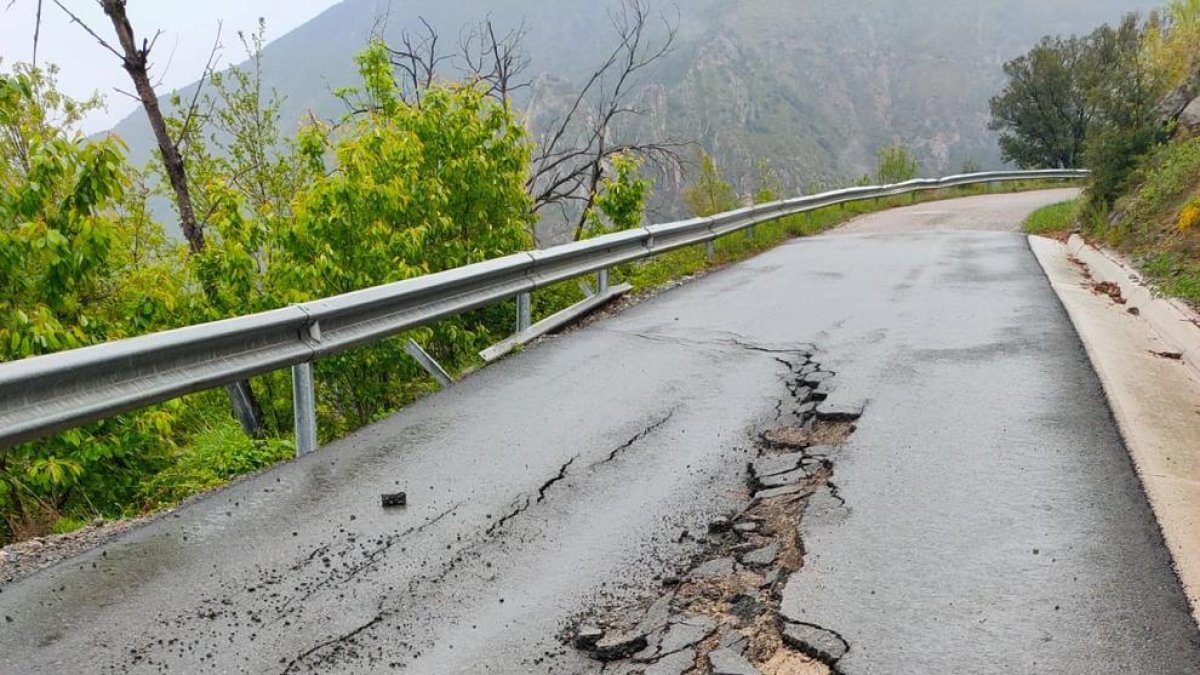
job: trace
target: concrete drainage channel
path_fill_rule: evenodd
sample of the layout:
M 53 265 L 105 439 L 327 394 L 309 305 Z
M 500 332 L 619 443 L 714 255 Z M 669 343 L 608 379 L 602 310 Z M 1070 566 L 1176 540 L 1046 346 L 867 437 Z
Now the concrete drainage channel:
M 788 387 L 792 400 L 779 402 L 775 425 L 758 435 L 756 459 L 748 464 L 748 502 L 738 511 L 711 520 L 705 533 L 681 532 L 680 541 L 691 538 L 706 546 L 687 568 L 663 581 L 663 592 L 635 606 L 579 618 L 562 639 L 605 665 L 602 672 L 626 675 L 800 675 L 838 673 L 837 663 L 851 647 L 834 629 L 789 621 L 780 614 L 781 593 L 790 575 L 803 569 L 805 551 L 799 522 L 811 499 L 840 500 L 833 479 L 833 451 L 853 433 L 864 404 L 840 404 L 832 397 L 834 373 L 823 370 L 810 351 L 775 355 L 790 371 Z

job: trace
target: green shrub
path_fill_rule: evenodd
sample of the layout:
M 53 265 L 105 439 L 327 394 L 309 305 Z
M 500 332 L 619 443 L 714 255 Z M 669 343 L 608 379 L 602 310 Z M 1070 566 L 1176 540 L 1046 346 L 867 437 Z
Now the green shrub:
M 1140 269 L 1157 285 L 1159 291 L 1167 295 L 1177 297 L 1195 303 L 1200 301 L 1200 260 L 1175 252 L 1163 251 L 1138 258 Z
M 264 440 L 252 440 L 246 436 L 237 422 L 230 418 L 213 420 L 186 445 L 180 448 L 173 464 L 144 482 L 140 488 L 147 508 L 160 508 L 173 505 L 194 494 L 221 486 L 238 476 L 258 471 L 294 456 L 294 446 L 291 440 L 274 439 Z
M 1184 142 L 1163 146 L 1147 159 L 1134 179 L 1141 184 L 1131 198 L 1121 204 L 1123 215 L 1122 220 L 1136 228 L 1137 224 L 1155 221 L 1167 213 L 1176 214 L 1200 185 L 1200 137 Z

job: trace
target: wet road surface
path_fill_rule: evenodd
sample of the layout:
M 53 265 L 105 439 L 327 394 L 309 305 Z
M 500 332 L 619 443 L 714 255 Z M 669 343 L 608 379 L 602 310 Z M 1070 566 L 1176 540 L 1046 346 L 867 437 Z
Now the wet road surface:
M 123 672 L 596 673 L 600 666 L 558 640 L 575 616 L 644 596 L 700 549 L 679 536 L 746 501 L 745 467 L 756 435 L 771 426 L 788 393 L 782 355 L 814 345 L 823 365 L 837 372 L 838 393 L 870 401 L 858 431 L 835 457 L 834 479 L 845 502 L 815 501 L 805 519 L 806 567 L 791 578 L 782 599 L 785 616 L 836 631 L 851 647 L 838 666 L 843 673 L 1200 673 L 1200 640 L 1161 538 L 1081 345 L 1021 235 L 1002 231 L 964 231 L 983 200 L 1017 199 L 995 226 L 1013 227 L 1030 207 L 1062 198 L 1052 192 L 1033 198 L 996 196 L 938 204 L 937 231 L 921 231 L 922 207 L 887 214 L 906 223 L 902 233 L 837 233 L 795 242 L 672 291 L 578 332 L 540 344 L 319 453 L 221 491 L 102 548 L 0 589 L 0 673 Z M 381 510 L 380 493 L 407 490 L 408 509 Z

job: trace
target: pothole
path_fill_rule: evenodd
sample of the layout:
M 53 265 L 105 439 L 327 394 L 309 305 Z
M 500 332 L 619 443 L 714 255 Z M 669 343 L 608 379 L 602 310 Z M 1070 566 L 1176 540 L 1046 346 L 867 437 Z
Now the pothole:
M 837 675 L 837 663 L 851 648 L 839 634 L 819 626 L 787 622 L 780 612 L 781 593 L 790 575 L 803 569 L 805 553 L 800 522 L 811 497 L 820 490 L 837 495 L 832 482 L 835 451 L 855 432 L 855 422 L 862 416 L 865 404 L 841 401 L 834 394 L 834 373 L 822 369 L 807 352 L 790 359 L 779 358 L 790 370 L 786 383 L 790 397 L 779 402 L 775 424 L 757 436 L 757 457 L 747 465 L 747 501 L 739 511 L 712 519 L 704 534 L 684 533 L 681 537 L 705 542 L 706 549 L 684 571 L 663 581 L 663 591 L 634 607 L 600 610 L 580 619 L 562 638 L 605 665 L 604 672 L 638 675 Z

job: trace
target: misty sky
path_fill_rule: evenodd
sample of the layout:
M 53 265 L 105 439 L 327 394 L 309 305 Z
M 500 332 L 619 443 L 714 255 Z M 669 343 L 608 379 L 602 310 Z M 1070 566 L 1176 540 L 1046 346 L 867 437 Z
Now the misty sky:
M 180 0 L 128 0 L 128 11 L 134 30 L 141 36 L 152 37 L 156 29 L 163 32 L 151 56 L 155 81 L 161 79 L 160 94 L 185 85 L 199 78 L 220 25 L 224 49 L 221 64 L 226 65 L 243 60 L 243 52 L 236 31 L 253 32 L 260 16 L 267 20 L 267 41 L 278 38 L 340 0 L 203 0 L 197 3 Z M 132 85 L 115 57 L 99 45 L 49 0 L 44 0 L 42 25 L 38 54 L 38 64 L 55 63 L 60 67 L 59 86 L 66 93 L 80 99 L 98 91 L 104 95 L 109 110 L 95 113 L 83 123 L 87 133 L 105 130 L 136 109 L 137 102 L 112 90 L 115 86 L 130 92 Z M 13 62 L 31 60 L 37 0 L 0 1 L 0 70 L 7 70 Z M 115 44 L 112 28 L 95 0 L 61 0 L 63 4 L 89 23 L 104 38 Z

